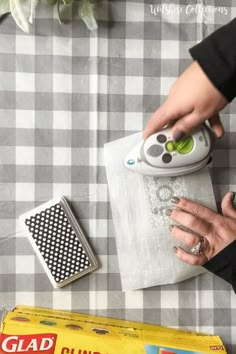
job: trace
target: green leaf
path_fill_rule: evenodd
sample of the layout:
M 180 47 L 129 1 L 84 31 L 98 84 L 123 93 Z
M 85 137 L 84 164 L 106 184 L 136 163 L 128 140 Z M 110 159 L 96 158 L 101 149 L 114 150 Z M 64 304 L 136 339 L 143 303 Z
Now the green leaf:
M 38 2 L 38 0 L 31 0 L 30 12 L 29 21 L 32 25 L 33 21 L 33 19 L 35 15 L 35 10 L 37 6 Z
M 11 11 L 10 10 L 9 0 L 0 0 L 0 16 L 1 16 Z
M 88 29 L 92 30 L 96 30 L 98 28 L 96 20 L 94 16 L 92 4 L 91 5 L 90 0 L 81 0 L 80 6 L 79 9 L 79 15 L 86 25 Z
M 57 14 L 59 23 L 62 24 L 62 22 L 60 14 L 60 0 L 57 0 Z
M 49 5 L 53 5 L 56 4 L 57 0 L 42 0 L 45 4 Z
M 63 2 L 65 5 L 69 5 L 72 4 L 73 0 L 63 0 Z
M 29 21 L 32 25 L 33 22 L 33 18 L 35 17 L 35 10 L 37 6 L 38 2 L 38 0 L 31 0 L 30 6 L 30 10 Z
M 10 0 L 10 10 L 13 17 L 18 26 L 25 32 L 28 33 L 30 32 L 30 26 L 27 18 L 21 6 L 20 0 Z

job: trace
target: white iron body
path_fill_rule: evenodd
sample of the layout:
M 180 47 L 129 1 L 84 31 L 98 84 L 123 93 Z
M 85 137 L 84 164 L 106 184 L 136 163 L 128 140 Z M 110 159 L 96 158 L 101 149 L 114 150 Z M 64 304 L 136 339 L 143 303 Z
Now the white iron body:
M 214 140 L 213 132 L 204 124 L 196 131 L 192 135 L 185 138 L 179 142 L 174 142 L 171 133 L 171 129 L 167 128 L 152 135 L 135 146 L 126 157 L 124 163 L 127 168 L 131 171 L 145 175 L 153 175 L 161 177 L 168 176 L 178 176 L 194 172 L 205 166 L 209 160 L 210 154 L 213 148 Z

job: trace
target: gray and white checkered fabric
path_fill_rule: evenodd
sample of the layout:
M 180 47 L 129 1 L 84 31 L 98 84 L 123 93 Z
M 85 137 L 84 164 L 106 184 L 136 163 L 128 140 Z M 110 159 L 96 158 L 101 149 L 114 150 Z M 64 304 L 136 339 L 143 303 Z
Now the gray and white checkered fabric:
M 170 13 L 152 13 L 151 5 L 156 6 L 165 3 L 160 1 L 98 1 L 99 30 L 91 33 L 78 18 L 60 25 L 52 9 L 42 4 L 38 9 L 33 34 L 27 35 L 19 30 L 10 16 L 1 21 L 0 26 L 0 235 L 0 303 L 13 308 L 17 303 L 85 312 L 196 330 L 219 334 L 227 345 L 230 353 L 236 353 L 236 296 L 223 280 L 208 274 L 174 285 L 154 287 L 143 291 L 122 292 L 116 250 L 103 157 L 103 145 L 107 142 L 141 130 L 151 115 L 165 98 L 172 83 L 191 62 L 188 49 L 219 26 L 230 21 L 236 14 L 233 1 L 205 0 L 204 5 L 226 6 L 227 14 L 216 13 L 203 16 L 194 12 L 186 13 L 186 6 L 195 6 L 198 0 L 166 1 L 167 6 L 171 4 L 184 10 Z M 102 266 L 99 270 L 60 290 L 53 289 L 17 220 L 19 215 L 58 195 L 65 195 L 71 201 L 71 205 L 101 262 Z M 226 132 L 224 138 L 218 142 L 212 170 L 214 189 L 218 204 L 226 191 L 236 189 L 236 106 L 234 101 L 222 114 Z M 126 269 L 135 273 L 136 269 Z

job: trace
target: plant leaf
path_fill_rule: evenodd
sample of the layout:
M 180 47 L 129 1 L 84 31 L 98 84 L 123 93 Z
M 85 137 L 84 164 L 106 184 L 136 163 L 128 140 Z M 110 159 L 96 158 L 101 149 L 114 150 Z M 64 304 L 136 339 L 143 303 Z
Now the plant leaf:
M 0 0 L 0 16 L 1 16 L 11 11 L 10 10 L 9 0 Z
M 33 22 L 33 19 L 35 15 L 35 10 L 38 3 L 38 0 L 31 0 L 31 4 L 30 8 L 31 6 L 30 12 L 29 21 L 32 25 Z
M 56 4 L 57 0 L 42 0 L 42 2 L 48 5 L 52 5 Z
M 90 0 L 81 0 L 81 3 L 79 9 L 79 15 L 86 25 L 88 29 L 92 30 L 96 30 L 98 28 L 96 20 L 94 16 L 93 8 L 91 2 L 90 4 Z
M 29 33 L 30 31 L 30 27 L 29 23 L 21 6 L 20 1 L 21 0 L 10 0 L 10 9 L 11 13 L 17 24 L 24 32 Z
M 58 20 L 61 25 L 62 23 L 62 21 L 60 15 L 60 0 L 57 0 L 57 10 Z
M 69 5 L 74 1 L 72 0 L 63 0 L 63 2 L 65 5 Z

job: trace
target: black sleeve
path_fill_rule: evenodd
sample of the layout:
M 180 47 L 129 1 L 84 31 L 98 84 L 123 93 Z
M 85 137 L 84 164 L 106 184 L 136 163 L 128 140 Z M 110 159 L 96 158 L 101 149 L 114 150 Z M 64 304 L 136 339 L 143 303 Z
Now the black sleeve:
M 236 95 L 236 18 L 227 25 L 223 26 L 207 37 L 201 42 L 192 48 L 190 49 L 190 53 L 195 60 L 197 61 L 212 83 L 225 97 L 230 103 Z
M 202 266 L 204 267 L 211 272 L 215 274 L 225 280 L 231 284 L 235 292 L 236 292 L 236 241 L 234 241 L 230 244 L 204 265 Z

